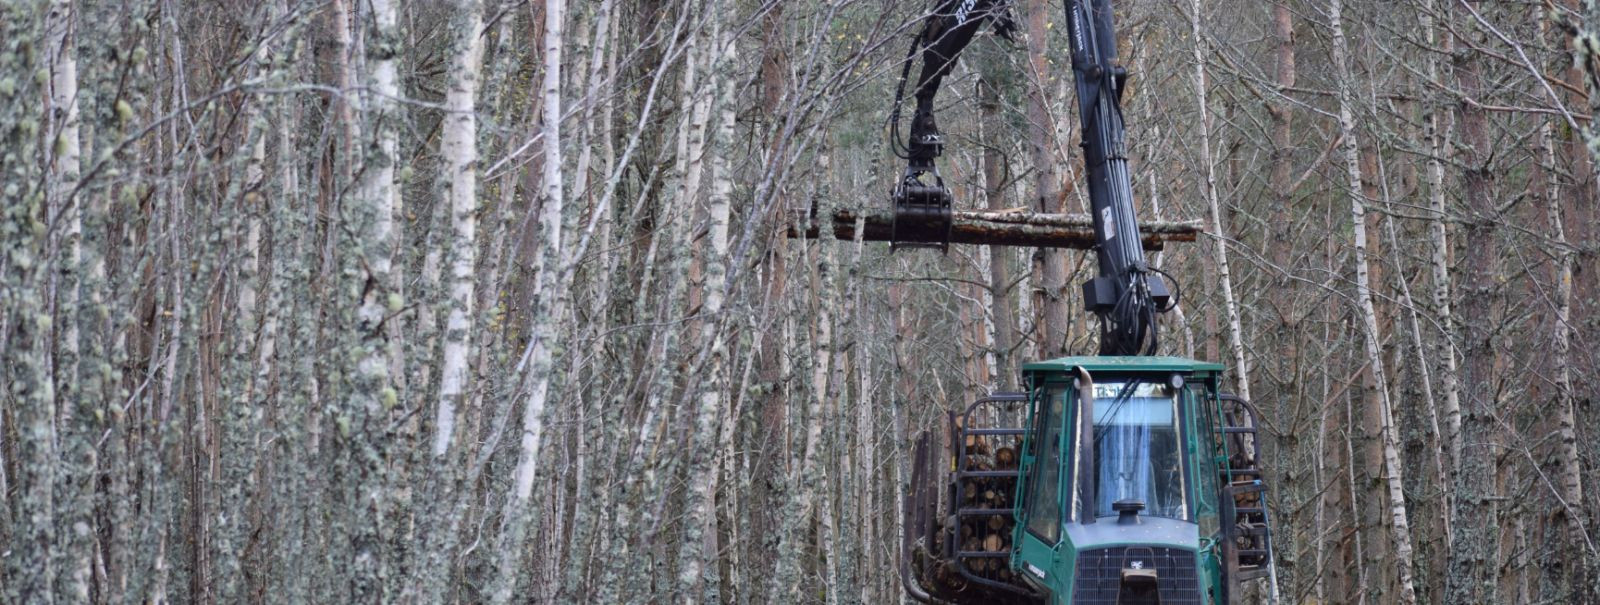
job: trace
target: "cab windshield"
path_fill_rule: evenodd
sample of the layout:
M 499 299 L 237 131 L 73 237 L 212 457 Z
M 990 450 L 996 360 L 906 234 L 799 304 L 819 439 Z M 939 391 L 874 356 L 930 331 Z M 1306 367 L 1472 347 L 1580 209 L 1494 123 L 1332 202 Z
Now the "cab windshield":
M 1178 437 L 1178 399 L 1173 388 L 1163 384 L 1132 380 L 1095 383 L 1093 412 L 1094 440 L 1095 517 L 1116 516 L 1111 504 L 1120 500 L 1137 500 L 1144 503 L 1143 515 L 1184 519 L 1188 517 L 1180 443 Z

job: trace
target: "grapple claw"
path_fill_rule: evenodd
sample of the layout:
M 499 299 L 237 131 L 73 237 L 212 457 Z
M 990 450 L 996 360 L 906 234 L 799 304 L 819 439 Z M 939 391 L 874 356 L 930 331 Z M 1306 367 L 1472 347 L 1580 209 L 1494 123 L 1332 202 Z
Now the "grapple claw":
M 953 221 L 952 216 L 953 200 L 951 194 L 937 174 L 931 171 L 909 170 L 893 192 L 893 214 L 891 226 L 891 250 L 902 248 L 935 248 L 947 252 Z M 933 183 L 927 183 L 922 180 L 923 175 L 931 176 Z

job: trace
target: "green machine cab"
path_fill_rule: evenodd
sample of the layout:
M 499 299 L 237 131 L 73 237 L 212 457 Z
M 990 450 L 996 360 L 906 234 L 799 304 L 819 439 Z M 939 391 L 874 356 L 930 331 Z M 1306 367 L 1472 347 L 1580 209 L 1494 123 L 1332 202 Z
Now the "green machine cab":
M 1068 357 L 1024 365 L 1025 393 L 992 395 L 950 415 L 948 467 L 928 455 L 932 434 L 917 439 L 907 517 L 906 558 L 900 572 L 910 594 L 922 602 L 1095 604 L 1160 603 L 1234 603 L 1242 600 L 1247 582 L 1272 576 L 1272 552 L 1253 410 L 1247 402 L 1220 391 L 1221 365 L 1177 357 Z
M 1274 595 L 1271 540 L 1254 413 L 1249 403 L 1221 392 L 1222 365 L 1160 355 L 1160 315 L 1177 307 L 1182 294 L 1175 278 L 1148 262 L 1135 207 L 1121 99 L 1130 74 L 1119 62 L 1113 0 L 1063 0 L 1064 22 L 1077 105 L 1083 164 L 1097 275 L 1082 285 L 1084 308 L 1099 319 L 1098 356 L 1063 358 L 1024 365 L 1025 393 L 996 393 L 949 413 L 947 431 L 919 435 L 912 454 L 911 489 L 907 491 L 900 575 L 911 597 L 928 603 L 1188 604 L 1241 602 L 1258 579 L 1266 579 L 1265 594 Z M 891 247 L 947 247 L 952 239 L 954 201 L 935 168 L 947 142 L 934 119 L 937 92 L 959 56 L 985 26 L 1006 39 L 1017 27 L 1004 0 L 933 0 L 902 67 L 889 120 L 892 146 L 907 168 L 892 194 Z M 916 101 L 908 138 L 898 134 L 907 92 Z M 1018 246 L 1010 237 L 966 237 L 962 242 Z M 907 89 L 914 63 L 923 65 L 913 88 Z

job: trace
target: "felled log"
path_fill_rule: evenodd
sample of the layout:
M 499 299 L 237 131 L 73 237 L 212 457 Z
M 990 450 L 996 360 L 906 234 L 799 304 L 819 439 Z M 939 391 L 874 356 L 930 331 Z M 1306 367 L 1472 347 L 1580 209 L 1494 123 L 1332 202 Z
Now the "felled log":
M 991 532 L 996 532 L 1006 528 L 1009 524 L 1006 517 L 1001 515 L 991 515 L 987 521 L 987 525 Z
M 991 533 L 985 537 L 983 545 L 985 550 L 989 552 L 1000 552 L 1004 546 L 1004 541 L 1001 535 L 997 533 Z
M 994 457 L 997 469 L 1010 470 L 1016 468 L 1017 458 L 1014 450 L 1009 447 L 1002 447 L 996 450 Z
M 1080 249 L 1092 249 L 1096 244 L 1092 219 L 1086 214 L 1051 214 L 1017 211 L 954 211 L 949 243 Z M 1193 242 L 1201 230 L 1201 221 L 1144 221 L 1138 224 L 1145 250 L 1160 250 L 1168 241 Z M 887 210 L 864 215 L 862 239 L 866 241 L 890 241 L 892 228 L 892 216 Z M 834 213 L 832 223 L 833 237 L 842 240 L 852 240 L 856 238 L 857 214 L 850 210 L 839 210 Z M 792 226 L 788 233 L 791 238 L 820 238 L 819 225 L 812 224 L 802 231 Z M 801 215 L 794 224 L 807 224 L 811 222 Z

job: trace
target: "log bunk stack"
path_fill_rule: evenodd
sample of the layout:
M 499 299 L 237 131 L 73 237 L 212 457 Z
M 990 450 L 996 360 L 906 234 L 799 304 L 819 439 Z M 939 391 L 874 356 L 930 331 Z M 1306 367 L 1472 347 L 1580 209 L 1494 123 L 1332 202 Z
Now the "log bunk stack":
M 957 516 L 953 510 L 946 510 L 937 522 L 937 534 L 943 542 L 953 534 L 958 552 L 1010 553 L 1015 525 L 1015 507 L 1016 479 L 1012 477 L 974 477 L 967 479 L 947 503 L 963 509 L 993 509 L 994 514 Z M 1022 584 L 1009 567 L 1009 558 L 1004 556 L 964 558 L 959 562 L 953 559 L 938 561 L 928 567 L 928 579 L 956 602 L 967 602 L 960 596 L 978 589 L 968 586 L 971 582 L 960 574 L 956 566 L 964 564 L 974 576 L 1003 583 Z M 1015 471 L 1018 467 L 1022 444 L 1020 438 L 1010 436 L 966 435 L 964 471 Z M 951 458 L 946 468 L 953 468 L 958 462 Z M 950 520 L 958 520 L 952 528 Z
M 960 524 L 960 551 L 1010 552 L 1015 524 L 1013 499 L 1016 491 L 1016 480 L 1010 477 L 973 478 L 965 487 L 961 498 L 962 508 L 995 509 L 996 513 L 988 516 L 966 517 Z M 996 447 L 989 443 L 1000 439 L 969 436 L 967 470 L 981 471 L 994 470 L 1016 470 L 1021 442 L 1017 441 Z M 1008 560 L 1003 558 L 982 558 L 967 561 L 969 569 L 981 577 L 1006 581 L 1012 580 Z

